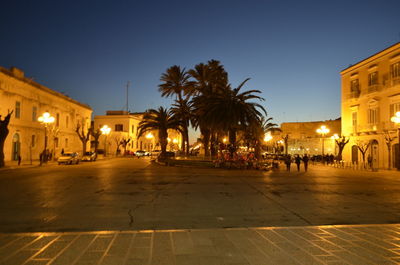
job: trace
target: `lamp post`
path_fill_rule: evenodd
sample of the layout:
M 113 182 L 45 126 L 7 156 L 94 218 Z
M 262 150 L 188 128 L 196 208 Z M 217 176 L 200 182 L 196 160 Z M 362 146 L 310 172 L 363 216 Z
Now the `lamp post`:
M 104 157 L 108 156 L 107 155 L 107 136 L 111 133 L 111 128 L 107 126 L 109 125 L 104 125 L 100 130 L 103 136 L 104 135 L 105 135 L 104 150 Z
M 322 162 L 324 162 L 324 138 L 327 133 L 329 133 L 330 130 L 324 125 L 323 125 L 315 131 L 317 132 L 317 133 L 321 135 L 322 145 Z
M 54 122 L 55 120 L 56 119 L 52 116 L 51 116 L 49 112 L 44 112 L 38 119 L 39 122 L 43 124 L 44 124 L 45 137 L 44 140 L 44 149 L 40 157 L 40 164 L 41 166 L 43 162 L 47 162 L 47 129 L 48 125 Z
M 400 154 L 400 112 L 396 112 L 394 116 L 392 118 L 391 116 L 391 121 L 397 125 L 398 127 L 398 144 L 397 161 L 397 169 L 400 170 L 400 160 L 399 162 Z

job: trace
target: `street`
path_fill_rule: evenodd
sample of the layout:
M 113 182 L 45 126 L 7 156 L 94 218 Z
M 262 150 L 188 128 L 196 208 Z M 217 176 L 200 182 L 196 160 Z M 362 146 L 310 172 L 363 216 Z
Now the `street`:
M 108 160 L 84 163 L 68 166 L 49 165 L 41 167 L 14 169 L 5 169 L 0 172 L 0 232 L 65 232 L 117 230 L 180 229 L 199 229 L 261 227 L 273 226 L 278 227 L 341 224 L 388 224 L 400 222 L 400 176 L 398 172 L 363 172 L 311 165 L 309 172 L 288 172 L 282 170 L 277 172 L 175 167 L 167 167 L 151 163 L 148 158 L 117 158 Z

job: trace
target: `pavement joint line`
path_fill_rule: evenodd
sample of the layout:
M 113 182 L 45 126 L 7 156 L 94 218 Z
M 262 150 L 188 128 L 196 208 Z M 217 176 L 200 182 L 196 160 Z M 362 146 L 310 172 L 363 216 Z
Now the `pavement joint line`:
M 50 241 L 44 246 L 36 253 L 24 262 L 22 265 L 24 265 L 28 263 L 34 259 L 34 258 L 38 256 L 48 248 L 46 247 L 48 247 L 55 242 L 61 237 L 61 234 L 60 234 L 52 240 Z
M 347 224 L 335 225 L 317 225 L 295 226 L 285 226 L 247 227 L 217 228 L 206 228 L 184 229 L 157 229 L 135 230 L 104 230 L 94 231 L 96 230 L 88 231 L 79 231 L 57 232 L 15 232 L 17 233 L 9 232 L 0 232 L 0 236 L 11 235 L 25 236 L 32 235 L 54 236 L 55 235 L 70 235 L 83 234 L 81 235 L 102 234 L 107 235 L 117 233 L 115 234 L 128 233 L 136 234 L 141 233 L 152 233 L 183 232 L 200 231 L 219 230 L 223 230 L 227 231 L 232 230 L 270 230 L 293 229 L 297 229 L 318 228 L 322 229 L 327 228 L 337 228 L 378 227 L 399 227 L 400 223 L 394 223 L 392 224 L 353 224 L 345 225 Z

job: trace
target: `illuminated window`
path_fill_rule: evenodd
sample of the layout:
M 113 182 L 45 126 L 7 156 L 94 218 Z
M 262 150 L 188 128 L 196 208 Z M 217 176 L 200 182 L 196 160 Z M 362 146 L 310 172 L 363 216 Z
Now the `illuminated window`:
M 32 108 L 32 121 L 35 121 L 33 122 L 37 121 L 37 117 L 38 119 L 37 114 L 37 107 L 35 106 L 33 107 Z
M 391 117 L 392 117 L 396 114 L 395 113 L 400 111 L 400 102 L 398 103 L 396 103 L 390 104 L 389 119 L 390 121 Z
M 16 101 L 15 106 L 15 118 L 18 118 L 19 120 L 21 113 L 21 108 L 20 110 L 21 106 L 21 103 L 18 101 Z
M 370 86 L 377 85 L 378 83 L 378 72 L 373 72 L 369 74 L 368 77 L 368 86 Z
M 123 131 L 123 124 L 116 124 L 115 127 L 115 131 Z

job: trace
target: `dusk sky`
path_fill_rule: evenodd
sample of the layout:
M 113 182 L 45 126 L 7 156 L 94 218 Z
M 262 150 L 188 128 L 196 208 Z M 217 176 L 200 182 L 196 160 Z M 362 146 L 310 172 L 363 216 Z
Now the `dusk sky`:
M 124 109 L 125 103 L 125 89 L 127 81 L 131 82 L 129 94 L 129 109 L 134 112 L 170 105 L 173 99 L 162 99 L 158 90 L 159 78 L 166 69 L 173 65 L 190 68 L 199 63 L 214 59 L 221 61 L 229 74 L 229 80 L 234 88 L 247 77 L 252 78 L 243 89 L 259 89 L 266 100 L 262 103 L 276 122 L 323 120 L 340 118 L 340 70 L 400 41 L 400 0 L 361 1 L 188 1 L 2 1 L 0 21 L 0 66 L 7 67 L 15 66 L 25 71 L 26 77 L 33 77 L 35 81 L 90 105 L 96 115 L 104 114 L 106 110 Z

